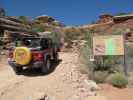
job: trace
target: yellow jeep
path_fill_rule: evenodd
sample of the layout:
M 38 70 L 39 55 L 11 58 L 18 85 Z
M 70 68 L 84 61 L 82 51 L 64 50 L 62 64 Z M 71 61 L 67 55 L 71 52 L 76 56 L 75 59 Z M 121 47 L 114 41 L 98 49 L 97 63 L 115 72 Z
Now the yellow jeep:
M 50 72 L 51 68 L 51 60 L 55 61 L 56 63 L 58 60 L 59 45 L 58 47 L 57 45 L 53 43 L 52 39 L 48 38 L 24 38 L 23 40 L 18 43 L 19 42 L 17 42 L 15 47 L 13 47 L 9 50 L 9 54 L 8 61 L 9 64 L 13 69 L 16 74 L 20 74 L 23 70 L 24 67 L 31 67 L 40 68 L 42 73 L 44 73 L 45 74 Z

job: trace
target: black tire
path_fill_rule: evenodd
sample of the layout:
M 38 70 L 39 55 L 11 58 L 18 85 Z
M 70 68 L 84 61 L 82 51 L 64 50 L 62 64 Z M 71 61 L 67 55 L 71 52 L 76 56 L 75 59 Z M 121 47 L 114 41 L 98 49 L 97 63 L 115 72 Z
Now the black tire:
M 44 74 L 48 74 L 50 72 L 51 68 L 51 62 L 50 58 L 47 58 L 46 62 L 44 64 L 41 68 L 42 73 Z
M 58 53 L 54 53 L 54 57 L 52 58 L 54 58 L 54 62 L 57 63 L 59 60 L 59 54 Z
M 20 75 L 23 70 L 23 67 L 19 66 L 20 67 L 14 66 L 13 69 L 15 73 L 15 74 Z

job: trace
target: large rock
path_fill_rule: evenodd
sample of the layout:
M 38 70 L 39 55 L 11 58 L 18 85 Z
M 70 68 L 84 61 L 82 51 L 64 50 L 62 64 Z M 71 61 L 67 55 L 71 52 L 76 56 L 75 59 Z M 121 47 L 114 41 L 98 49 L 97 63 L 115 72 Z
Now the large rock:
M 97 84 L 95 84 L 97 83 L 91 80 L 84 80 L 84 82 L 88 89 L 89 87 L 90 91 L 94 91 L 99 90 L 99 88 Z

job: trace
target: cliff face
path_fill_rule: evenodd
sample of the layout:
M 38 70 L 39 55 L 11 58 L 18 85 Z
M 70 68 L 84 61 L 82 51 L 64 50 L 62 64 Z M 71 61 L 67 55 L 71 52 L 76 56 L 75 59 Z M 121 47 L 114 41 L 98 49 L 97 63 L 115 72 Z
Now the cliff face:
M 100 18 L 95 24 L 91 24 L 82 26 L 80 26 L 80 29 L 87 30 L 92 29 L 96 32 L 93 32 L 97 35 L 102 35 L 117 34 L 126 34 L 127 39 L 126 37 L 126 39 L 130 41 L 133 41 L 133 26 L 132 28 L 133 24 L 133 14 L 118 16 L 113 16 L 109 15 L 105 14 L 107 15 L 103 15 L 98 18 Z
M 8 17 L 4 18 L 7 20 L 3 20 L 3 18 L 2 17 L 0 21 L 5 24 L 0 24 L 0 25 L 4 25 L 8 30 L 9 28 L 11 29 L 10 31 L 12 35 L 14 32 L 14 31 L 19 33 L 17 34 L 24 33 L 22 32 L 27 31 L 27 34 L 30 35 L 30 34 L 33 35 L 34 33 L 28 31 L 31 30 L 32 30 L 36 32 L 42 32 L 47 31 L 60 33 L 64 38 L 65 40 L 70 42 L 71 44 L 71 40 L 82 40 L 85 32 L 88 32 L 88 30 L 94 30 L 94 34 L 99 35 L 116 34 L 126 34 L 126 39 L 130 41 L 133 41 L 133 14 L 118 16 L 113 16 L 108 14 L 104 14 L 104 15 L 99 16 L 99 20 L 94 24 L 90 24 L 81 26 L 75 26 L 71 27 L 63 25 L 63 24 L 52 17 L 48 16 L 45 15 L 36 17 L 33 21 L 27 24 L 31 27 L 31 29 L 27 28 L 22 22 L 17 19 L 12 17 Z M 15 31 L 14 29 L 15 27 Z M 8 27 L 9 26 L 11 27 Z M 1 32 L 2 34 L 2 31 Z

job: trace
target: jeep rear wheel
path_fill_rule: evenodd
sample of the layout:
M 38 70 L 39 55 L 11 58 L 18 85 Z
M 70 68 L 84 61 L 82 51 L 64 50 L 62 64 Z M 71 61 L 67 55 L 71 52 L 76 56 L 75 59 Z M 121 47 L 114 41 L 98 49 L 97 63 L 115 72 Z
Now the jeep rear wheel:
M 42 66 L 41 70 L 43 74 L 48 74 L 50 72 L 51 66 L 51 62 L 50 58 L 48 58 L 43 66 Z
M 23 69 L 24 68 L 19 66 L 19 67 L 14 66 L 13 69 L 15 73 L 15 74 L 20 75 Z

